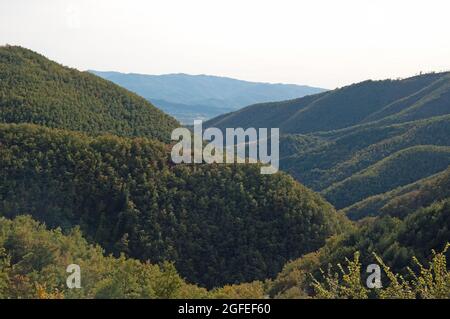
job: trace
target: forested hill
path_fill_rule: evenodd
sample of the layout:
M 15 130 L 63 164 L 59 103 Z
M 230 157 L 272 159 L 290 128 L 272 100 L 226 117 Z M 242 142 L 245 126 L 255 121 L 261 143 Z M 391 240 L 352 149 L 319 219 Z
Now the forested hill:
M 53 62 L 30 50 L 15 46 L 1 46 L 0 51 L 0 122 L 7 123 L 31 123 L 44 125 L 48 127 L 68 129 L 95 134 L 104 133 L 111 133 L 121 136 L 144 136 L 165 141 L 169 140 L 172 129 L 178 126 L 177 121 L 161 111 L 142 98 L 108 81 L 87 72 L 80 72 Z
M 284 263 L 321 247 L 328 237 L 339 232 L 346 222 L 326 201 L 285 174 L 261 175 L 258 165 L 171 165 L 166 146 L 159 142 L 143 138 L 121 138 L 113 135 L 92 137 L 79 133 L 27 124 L 0 124 L 0 131 L 0 214 L 7 217 L 28 214 L 52 227 L 71 228 L 78 225 L 89 240 L 101 244 L 107 251 L 118 255 L 124 253 L 132 257 L 153 262 L 173 261 L 181 274 L 191 282 L 210 287 L 268 278 L 280 271 Z

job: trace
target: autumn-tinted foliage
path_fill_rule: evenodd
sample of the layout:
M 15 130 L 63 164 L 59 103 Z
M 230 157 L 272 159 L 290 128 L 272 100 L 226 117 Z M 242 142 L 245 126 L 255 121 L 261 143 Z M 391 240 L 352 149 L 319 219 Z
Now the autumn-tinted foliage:
M 161 298 L 205 297 L 207 292 L 203 289 L 185 283 L 170 263 L 164 263 L 159 266 L 128 259 L 123 256 L 116 258 L 104 255 L 103 251 L 99 246 L 89 245 L 77 227 L 64 234 L 61 229 L 47 230 L 45 226 L 33 220 L 28 216 L 21 216 L 11 220 L 0 218 L 0 298 Z M 69 289 L 66 284 L 66 280 L 69 274 L 65 270 L 69 264 L 76 264 L 80 266 L 81 272 L 81 289 Z

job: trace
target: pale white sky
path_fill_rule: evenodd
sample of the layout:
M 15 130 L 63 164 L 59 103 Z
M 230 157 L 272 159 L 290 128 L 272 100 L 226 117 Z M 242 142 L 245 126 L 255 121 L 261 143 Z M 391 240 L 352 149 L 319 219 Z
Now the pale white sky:
M 65 65 L 83 70 L 91 69 L 154 74 L 172 73 L 211 74 L 256 81 L 294 83 L 333 88 L 368 79 L 379 79 L 411 76 L 421 71 L 433 71 L 450 70 L 450 0 L 308 0 L 141 0 L 0 0 L 0 44 L 17 44 L 39 52 Z

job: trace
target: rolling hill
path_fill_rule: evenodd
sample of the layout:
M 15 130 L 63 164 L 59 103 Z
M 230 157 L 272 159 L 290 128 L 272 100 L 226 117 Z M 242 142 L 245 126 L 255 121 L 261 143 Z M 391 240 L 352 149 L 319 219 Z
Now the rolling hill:
M 301 85 L 283 84 L 274 84 L 243 81 L 230 78 L 204 75 L 172 74 L 158 75 L 128 74 L 113 72 L 89 71 L 97 75 L 124 87 L 142 96 L 179 120 L 183 123 L 192 125 L 194 119 L 209 119 L 218 115 L 232 111 L 248 105 L 261 102 L 278 101 L 300 97 L 325 91 L 324 89 Z
M 59 65 L 34 52 L 24 48 L 13 46 L 2 46 L 0 50 L 0 123 L 33 123 L 55 128 L 62 128 L 95 134 L 110 133 L 122 136 L 144 136 L 158 139 L 162 141 L 169 141 L 172 130 L 179 125 L 177 121 L 159 110 L 144 99 L 108 81 L 102 79 L 87 72 L 82 72 Z
M 421 262 L 429 261 L 433 249 L 441 250 L 450 239 L 449 201 L 450 125 L 448 73 L 429 74 L 398 81 L 369 81 L 336 90 L 289 101 L 255 105 L 210 121 L 219 125 L 275 127 L 282 124 L 281 152 L 283 169 L 322 194 L 312 191 L 287 174 L 261 175 L 258 164 L 175 165 L 170 159 L 169 133 L 178 123 L 138 96 L 91 74 L 65 68 L 31 51 L 17 47 L 1 47 L 0 54 L 0 217 L 0 297 L 13 298 L 195 298 L 264 297 L 293 298 L 313 296 L 310 273 L 317 277 L 327 265 L 341 263 L 359 250 L 363 264 L 373 263 L 372 252 L 376 252 L 395 270 L 404 274 L 414 255 Z M 89 282 L 80 290 L 70 291 L 64 286 L 65 265 L 70 262 L 81 264 Z M 323 196 L 342 209 L 339 213 Z M 345 215 L 359 221 L 350 222 Z M 208 291 L 203 288 L 223 287 Z

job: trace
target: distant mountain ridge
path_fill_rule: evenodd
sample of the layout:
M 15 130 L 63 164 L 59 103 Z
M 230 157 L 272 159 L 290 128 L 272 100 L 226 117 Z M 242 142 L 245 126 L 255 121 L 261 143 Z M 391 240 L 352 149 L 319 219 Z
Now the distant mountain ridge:
M 401 80 L 366 81 L 323 93 L 280 102 L 254 104 L 229 114 L 223 115 L 208 121 L 208 126 L 223 127 L 279 127 L 283 133 L 300 134 L 305 134 L 323 131 L 332 131 L 380 121 L 385 124 L 390 124 L 445 114 L 449 113 L 449 104 L 445 104 L 441 107 L 434 107 L 436 101 L 442 104 L 442 100 L 450 101 L 450 73 L 435 73 L 417 76 Z
M 264 102 L 285 100 L 322 92 L 326 89 L 312 87 L 304 85 L 284 84 L 276 84 L 244 81 L 230 78 L 206 75 L 170 74 L 161 75 L 129 74 L 117 72 L 106 72 L 91 70 L 89 72 L 122 86 L 142 96 L 179 120 L 190 125 L 194 119 L 208 119 L 221 114 L 233 111 L 251 104 Z

